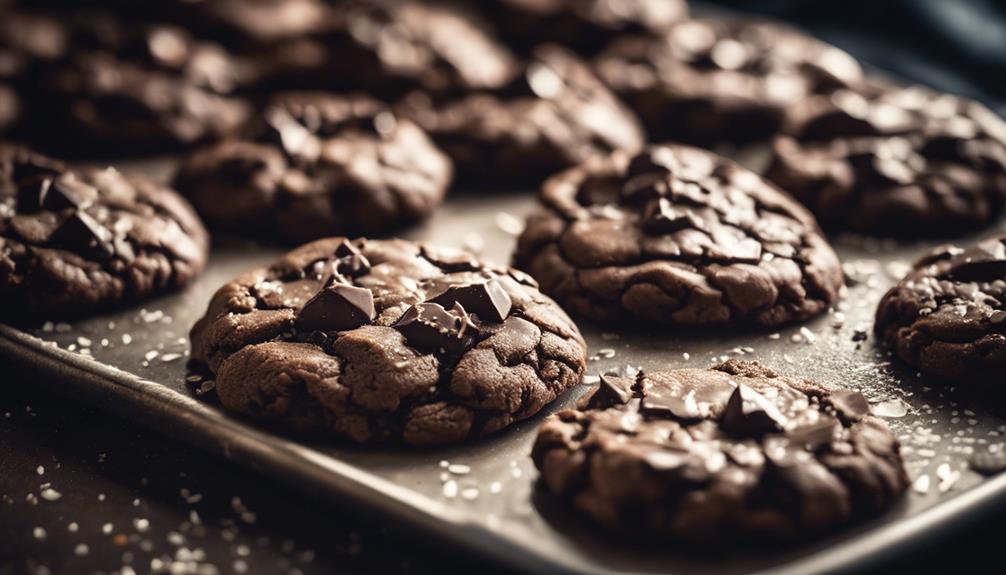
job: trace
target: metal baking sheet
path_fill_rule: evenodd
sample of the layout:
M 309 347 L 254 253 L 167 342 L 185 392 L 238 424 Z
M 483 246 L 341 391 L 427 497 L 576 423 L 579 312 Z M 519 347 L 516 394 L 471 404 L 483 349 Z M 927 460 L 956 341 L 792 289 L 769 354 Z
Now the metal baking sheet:
M 931 381 L 901 367 L 874 343 L 871 329 L 874 309 L 880 296 L 928 244 L 905 245 L 838 238 L 835 244 L 844 262 L 849 285 L 840 306 L 817 319 L 775 332 L 758 331 L 633 328 L 621 333 L 605 332 L 586 322 L 579 322 L 590 349 L 589 375 L 633 366 L 649 370 L 708 366 L 730 356 L 759 360 L 779 370 L 861 390 L 900 436 L 914 486 L 897 507 L 874 520 L 811 543 L 765 551 L 744 550 L 700 556 L 669 543 L 665 549 L 642 549 L 609 540 L 535 489 L 536 473 L 528 455 L 537 428 L 545 414 L 573 402 L 587 387 L 579 386 L 537 416 L 485 441 L 438 449 L 362 448 L 340 444 L 304 442 L 227 415 L 211 402 L 196 397 L 186 379 L 187 332 L 220 284 L 244 271 L 270 262 L 284 249 L 233 238 L 217 238 L 208 270 L 188 289 L 127 309 L 71 324 L 49 323 L 25 331 L 0 324 L 0 353 L 38 369 L 40 383 L 255 469 L 310 494 L 362 507 L 386 519 L 513 568 L 541 572 L 687 572 L 691 573 L 808 572 L 849 568 L 942 532 L 952 521 L 967 517 L 1006 494 L 1006 474 L 985 478 L 967 468 L 971 453 L 1000 445 L 1006 435 L 1005 421 L 983 406 L 995 401 L 962 385 Z M 403 236 L 473 249 L 495 262 L 507 262 L 515 241 L 514 228 L 536 204 L 532 193 L 483 195 L 456 193 L 433 219 Z M 171 171 L 170 159 L 124 166 L 162 179 Z M 858 330 L 870 334 L 866 341 L 853 341 Z M 756 154 L 746 156 L 747 163 L 761 163 Z

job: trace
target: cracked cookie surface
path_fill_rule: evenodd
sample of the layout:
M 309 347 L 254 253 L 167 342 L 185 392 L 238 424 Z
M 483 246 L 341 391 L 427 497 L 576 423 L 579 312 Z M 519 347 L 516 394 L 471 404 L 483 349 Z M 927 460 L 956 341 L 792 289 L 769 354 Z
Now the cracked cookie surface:
M 859 392 L 837 389 L 809 380 L 779 375 L 756 362 L 731 360 L 711 369 L 687 369 L 639 374 L 636 378 L 603 376 L 595 392 L 584 397 L 578 409 L 566 409 L 550 417 L 541 428 L 532 452 L 545 489 L 604 527 L 627 531 L 649 538 L 671 538 L 713 545 L 740 540 L 802 539 L 875 514 L 891 506 L 909 485 L 897 439 L 884 422 L 871 414 L 866 399 Z
M 26 319 L 74 317 L 133 301 L 186 284 L 205 267 L 209 237 L 191 206 L 172 190 L 141 177 L 124 175 L 112 168 L 98 169 L 71 169 L 60 162 L 12 144 L 0 143 L 0 296 L 5 300 L 4 315 L 24 315 Z
M 330 238 L 303 245 L 268 267 L 238 277 L 215 293 L 205 316 L 191 329 L 193 361 L 215 374 L 217 394 L 226 409 L 261 420 L 365 443 L 399 441 L 414 445 L 446 444 L 488 435 L 532 415 L 579 381 L 585 366 L 585 345 L 575 325 L 553 301 L 539 292 L 531 279 L 520 271 L 488 265 L 463 252 L 400 240 L 353 240 Z
M 429 216 L 441 204 L 452 177 L 452 164 L 420 128 L 408 120 L 396 117 L 381 103 L 363 96 L 341 96 L 312 92 L 278 94 L 264 112 L 263 127 L 254 139 L 226 141 L 210 148 L 195 151 L 185 160 L 174 181 L 177 188 L 189 197 L 210 224 L 243 233 L 268 234 L 290 241 L 306 241 L 337 234 L 361 235 L 386 233 Z
M 1000 233 L 969 247 L 944 246 L 937 248 L 917 262 L 912 270 L 882 298 L 877 311 L 875 329 L 878 337 L 893 349 L 899 358 L 924 373 L 976 382 L 1000 382 L 1006 365 L 1006 234 Z
M 595 66 L 601 78 L 638 113 L 653 138 L 705 145 L 724 142 L 743 143 L 771 136 L 781 125 L 787 108 L 814 94 L 828 94 L 836 89 L 862 83 L 862 71 L 858 63 L 845 52 L 786 26 L 755 20 L 734 21 L 695 19 L 673 24 L 668 31 L 656 37 L 640 36 L 617 39 L 595 59 Z
M 820 234 L 814 218 L 802 206 L 753 173 L 713 153 L 685 146 L 658 144 L 632 156 L 621 151 L 558 174 L 545 183 L 539 196 L 544 208 L 530 216 L 514 257 L 515 264 L 537 278 L 544 292 L 557 299 L 570 313 L 605 322 L 638 321 L 686 325 L 742 323 L 775 326 L 805 319 L 822 312 L 835 302 L 843 281 L 838 257 Z
M 425 93 L 411 93 L 398 107 L 402 114 L 413 119 L 426 130 L 453 160 L 461 182 L 480 188 L 538 186 L 547 177 L 596 155 L 609 153 L 617 149 L 638 150 L 645 144 L 645 134 L 633 112 L 612 94 L 579 57 L 556 45 L 539 46 L 524 65 L 522 74 L 507 86 L 495 92 L 481 92 L 453 100 L 439 101 Z
M 785 135 L 774 141 L 774 158 L 765 176 L 794 195 L 814 212 L 826 229 L 906 238 L 947 236 L 964 233 L 990 223 L 1006 206 L 1006 123 L 984 105 L 956 96 L 937 93 L 921 87 L 856 91 L 840 90 L 828 98 L 812 98 L 791 110 Z

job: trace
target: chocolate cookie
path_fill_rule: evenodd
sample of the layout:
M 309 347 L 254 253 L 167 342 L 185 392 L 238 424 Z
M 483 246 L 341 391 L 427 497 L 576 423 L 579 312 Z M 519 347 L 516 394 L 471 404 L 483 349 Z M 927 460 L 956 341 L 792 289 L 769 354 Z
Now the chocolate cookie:
M 761 21 L 689 20 L 672 26 L 664 35 L 657 37 L 627 37 L 616 40 L 597 57 L 595 64 L 601 78 L 639 114 L 652 137 L 706 145 L 724 142 L 741 143 L 768 137 L 779 129 L 786 109 L 812 94 L 827 94 L 839 88 L 862 82 L 862 72 L 857 62 L 845 52 L 784 26 Z
M 59 162 L 14 145 L 0 143 L 0 297 L 4 302 L 2 316 L 34 319 L 83 315 L 183 286 L 202 270 L 207 260 L 208 236 L 191 207 L 173 191 L 141 177 L 123 175 L 113 168 L 73 170 Z
M 812 215 L 796 202 L 754 174 L 711 152 L 681 145 L 659 145 L 633 155 L 621 152 L 591 161 L 548 179 L 539 195 L 544 208 L 530 217 L 519 241 L 514 261 L 541 283 L 542 289 L 574 314 L 606 322 L 637 321 L 686 325 L 741 323 L 774 326 L 802 320 L 822 312 L 836 301 L 843 280 L 838 258 L 820 233 Z
M 516 62 L 510 51 L 495 38 L 487 25 L 462 3 L 428 3 L 415 0 L 347 0 L 333 4 L 331 17 L 324 21 L 320 31 L 279 46 L 266 66 L 265 76 L 274 84 L 304 88 L 358 90 L 385 100 L 392 100 L 412 90 L 420 89 L 437 95 L 463 94 L 472 90 L 493 89 L 504 85 L 516 72 Z
M 745 541 L 777 542 L 781 539 L 803 539 L 878 513 L 890 507 L 909 485 L 896 438 L 883 421 L 872 415 L 863 395 L 804 379 L 782 376 L 755 362 L 731 360 L 711 369 L 687 369 L 641 374 L 635 379 L 606 376 L 578 410 L 568 409 L 551 416 L 541 428 L 532 452 L 545 488 L 604 527 L 651 539 L 676 540 L 713 546 Z
M 838 91 L 829 98 L 811 99 L 793 109 L 786 135 L 777 139 L 767 177 L 808 205 L 826 229 L 908 238 L 957 235 L 988 224 L 1001 212 L 1006 201 L 1006 123 L 983 105 L 955 96 L 936 93 L 921 87 L 859 91 Z
M 216 390 L 225 409 L 265 421 L 328 434 L 361 443 L 399 441 L 414 445 L 444 444 L 487 435 L 534 414 L 580 380 L 585 364 L 585 345 L 575 325 L 552 300 L 539 293 L 532 279 L 517 271 L 480 262 L 467 253 L 399 240 L 354 240 L 329 238 L 301 246 L 267 268 L 252 271 L 223 286 L 212 299 L 206 314 L 192 329 L 192 359 L 216 375 Z
M 581 53 L 594 53 L 620 34 L 641 33 L 660 34 L 674 23 L 685 20 L 688 16 L 688 6 L 684 0 L 500 0 L 482 4 L 492 6 L 488 10 L 493 22 L 500 30 L 508 42 L 528 51 L 542 42 L 554 42 L 570 47 Z
M 190 198 L 208 222 L 239 232 L 278 236 L 285 240 L 305 241 L 335 234 L 361 235 L 386 232 L 427 217 L 441 202 L 453 175 L 450 161 L 413 122 L 395 117 L 379 102 L 363 97 L 330 95 L 321 93 L 290 93 L 278 96 L 264 112 L 264 126 L 257 139 L 225 142 L 193 153 L 183 164 L 175 180 L 176 187 Z
M 483 92 L 445 103 L 439 102 L 422 93 L 414 93 L 400 105 L 401 112 L 423 126 L 454 161 L 461 182 L 482 188 L 537 186 L 548 176 L 599 154 L 606 154 L 617 149 L 638 150 L 645 144 L 645 136 L 634 114 L 607 89 L 578 57 L 558 46 L 541 46 L 526 64 L 523 73 L 504 89 L 492 93 Z
M 246 102 L 231 95 L 244 83 L 246 68 L 217 45 L 196 40 L 183 29 L 164 25 L 132 25 L 103 15 L 81 14 L 70 21 L 72 51 L 42 77 L 39 88 L 46 114 L 37 117 L 37 123 L 47 128 L 36 133 L 46 146 L 72 153 L 120 153 L 133 154 L 178 148 L 218 139 L 233 133 L 245 122 L 250 110 Z
M 15 91 L 4 84 L 0 83 L 0 133 L 4 132 L 12 127 L 18 118 L 19 114 L 20 105 Z
M 984 381 L 1001 383 L 1006 363 L 1006 234 L 1000 233 L 966 249 L 950 246 L 939 247 L 918 261 L 910 272 L 884 296 L 878 307 L 875 328 L 878 338 L 890 346 L 899 358 L 924 373 L 941 377 L 954 378 L 955 382 Z

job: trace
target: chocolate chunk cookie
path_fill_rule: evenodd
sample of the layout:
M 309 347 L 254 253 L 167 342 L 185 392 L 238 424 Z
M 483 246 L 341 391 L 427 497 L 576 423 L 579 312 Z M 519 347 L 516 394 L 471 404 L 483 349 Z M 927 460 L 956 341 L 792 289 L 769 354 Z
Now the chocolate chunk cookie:
M 585 364 L 585 345 L 575 325 L 552 300 L 541 294 L 526 274 L 480 262 L 467 253 L 399 240 L 354 240 L 329 238 L 301 246 L 267 268 L 251 271 L 219 289 L 206 314 L 192 329 L 192 359 L 216 375 L 216 390 L 225 409 L 265 421 L 280 423 L 297 429 L 318 431 L 361 443 L 399 441 L 414 445 L 444 444 L 487 435 L 534 414 L 580 380 Z
M 248 103 L 232 95 L 246 80 L 247 68 L 217 45 L 196 40 L 185 30 L 173 26 L 131 24 L 98 14 L 82 14 L 68 20 L 72 50 L 45 74 L 38 87 L 46 113 L 39 115 L 35 123 L 46 128 L 32 131 L 46 147 L 77 154 L 111 153 L 132 154 L 173 149 L 218 139 L 233 133 L 245 122 L 250 110 Z
M 636 33 L 658 34 L 688 17 L 688 6 L 684 0 L 500 0 L 489 4 L 493 22 L 500 30 L 508 42 L 528 51 L 542 42 L 554 42 L 570 47 L 581 53 L 594 53 L 618 35 Z
M 641 374 L 635 379 L 604 376 L 595 392 L 576 410 L 568 409 L 551 416 L 541 428 L 532 453 L 545 488 L 604 527 L 656 539 L 673 539 L 716 546 L 742 540 L 763 542 L 806 538 L 873 515 L 891 506 L 909 485 L 896 438 L 883 421 L 872 415 L 864 397 L 858 392 L 834 388 L 810 380 L 782 376 L 755 362 L 732 360 L 711 369 L 687 369 Z
M 388 232 L 427 217 L 441 202 L 453 176 L 450 161 L 413 122 L 396 117 L 378 102 L 365 97 L 337 96 L 321 93 L 289 93 L 278 96 L 264 112 L 264 125 L 257 139 L 225 142 L 193 153 L 183 164 L 175 180 L 176 187 L 191 198 L 201 214 L 213 224 L 239 232 L 273 236 L 300 242 L 336 234 L 356 235 Z
M 966 249 L 950 246 L 937 248 L 917 262 L 912 271 L 884 296 L 878 307 L 875 328 L 878 338 L 890 346 L 899 358 L 924 373 L 941 377 L 954 378 L 954 382 L 983 381 L 1001 383 L 1006 363 L 1006 233 L 998 234 Z
M 18 97 L 18 92 L 26 93 L 40 67 L 65 53 L 65 39 L 64 30 L 55 19 L 44 15 L 15 9 L 0 2 L 0 133 L 10 129 L 24 114 L 22 98 Z
M 606 322 L 637 321 L 686 325 L 741 323 L 774 326 L 804 320 L 825 310 L 836 301 L 843 280 L 838 258 L 820 233 L 812 215 L 799 204 L 751 172 L 711 152 L 681 145 L 660 145 L 633 155 L 622 152 L 584 164 L 548 179 L 539 195 L 544 208 L 531 216 L 518 244 L 514 262 L 541 282 L 542 290 L 558 300 L 571 313 Z
M 811 99 L 793 109 L 786 135 L 777 139 L 768 177 L 807 205 L 827 229 L 906 238 L 955 236 L 988 224 L 1001 212 L 1006 201 L 1006 123 L 983 105 L 960 97 L 937 93 L 921 87 L 859 91 L 840 90 L 828 98 Z
M 208 236 L 191 207 L 173 191 L 140 177 L 126 176 L 112 168 L 72 170 L 59 162 L 15 145 L 0 143 L 0 299 L 4 300 L 3 317 L 32 319 L 81 316 L 122 303 L 139 301 L 150 295 L 183 286 L 204 268 L 208 250 Z
M 674 25 L 663 35 L 656 38 L 644 36 L 617 39 L 596 58 L 596 67 L 601 78 L 639 114 L 652 137 L 705 145 L 724 142 L 741 143 L 768 137 L 779 129 L 786 109 L 812 94 L 825 94 L 863 81 L 861 68 L 852 57 L 838 49 L 784 26 L 760 21 L 690 20 Z
M 541 46 L 526 64 L 523 73 L 504 89 L 491 93 L 485 92 L 442 103 L 422 93 L 413 93 L 400 107 L 401 112 L 423 126 L 454 161 L 460 182 L 481 187 L 501 188 L 538 185 L 549 175 L 579 163 L 592 156 L 620 149 L 635 151 L 645 144 L 645 136 L 634 114 L 611 93 L 578 57 L 558 46 Z
M 420 89 L 437 95 L 464 94 L 471 90 L 494 89 L 504 85 L 517 71 L 515 59 L 509 50 L 494 37 L 486 23 L 462 3 L 429 3 L 416 0 L 347 0 L 333 4 L 331 16 L 324 21 L 317 32 L 279 46 L 266 66 L 264 74 L 274 84 L 304 88 L 358 90 L 385 100 L 392 100 L 412 90 Z

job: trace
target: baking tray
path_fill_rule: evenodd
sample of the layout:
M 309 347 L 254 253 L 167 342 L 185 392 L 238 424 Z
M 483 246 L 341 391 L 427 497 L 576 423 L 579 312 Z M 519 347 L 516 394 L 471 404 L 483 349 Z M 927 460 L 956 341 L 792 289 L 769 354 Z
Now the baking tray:
M 968 469 L 970 455 L 1006 439 L 1006 421 L 982 406 L 990 403 L 988 395 L 926 379 L 900 366 L 874 343 L 871 329 L 874 309 L 881 295 L 928 244 L 899 244 L 850 238 L 834 239 L 847 275 L 847 294 L 834 310 L 807 323 L 772 332 L 758 331 L 633 328 L 624 332 L 607 332 L 585 321 L 579 322 L 589 347 L 588 374 L 639 367 L 647 370 L 709 366 L 730 356 L 758 360 L 781 371 L 861 390 L 900 437 L 914 486 L 904 500 L 880 517 L 814 542 L 768 550 L 741 549 L 714 555 L 697 554 L 670 544 L 664 549 L 642 549 L 608 539 L 534 488 L 537 475 L 528 454 L 543 416 L 571 403 L 588 388 L 582 384 L 533 418 L 484 441 L 437 449 L 367 448 L 299 440 L 226 414 L 210 398 L 198 398 L 186 366 L 189 329 L 219 285 L 244 271 L 270 262 L 285 249 L 234 238 L 216 238 L 208 270 L 187 290 L 72 324 L 48 323 L 25 330 L 0 324 L 0 354 L 40 372 L 39 383 L 266 474 L 308 494 L 361 507 L 383 519 L 509 567 L 535 572 L 687 572 L 691 573 L 816 572 L 855 567 L 944 531 L 951 521 L 966 518 L 1006 495 L 1006 473 L 986 478 Z M 509 262 L 517 226 L 535 206 L 534 195 L 529 192 L 491 195 L 458 193 L 427 223 L 402 235 L 470 249 L 497 263 Z M 172 160 L 161 159 L 119 166 L 163 180 L 172 172 Z M 754 168 L 765 161 L 758 150 L 737 157 Z

